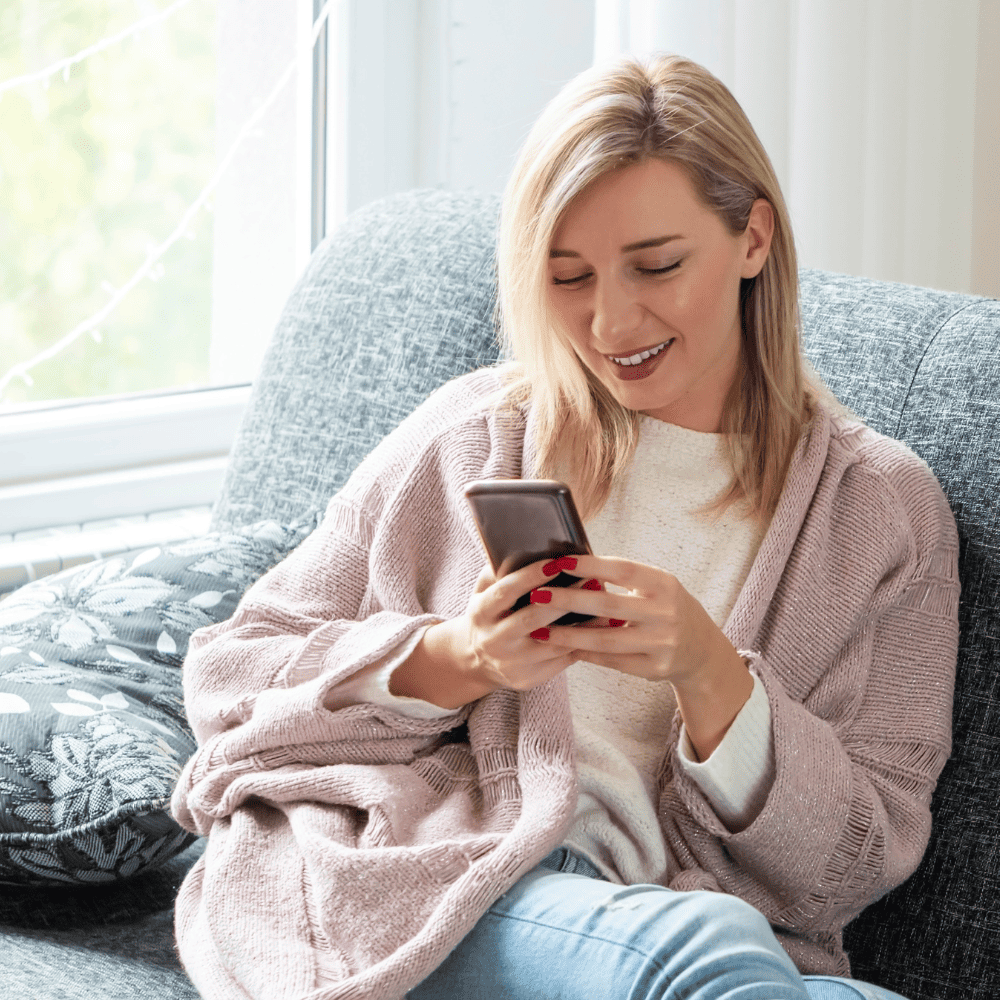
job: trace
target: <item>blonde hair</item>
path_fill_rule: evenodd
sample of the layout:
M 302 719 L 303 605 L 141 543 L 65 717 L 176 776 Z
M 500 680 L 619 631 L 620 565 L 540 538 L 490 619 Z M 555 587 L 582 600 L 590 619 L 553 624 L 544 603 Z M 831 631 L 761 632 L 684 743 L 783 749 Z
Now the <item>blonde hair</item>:
M 644 59 L 628 58 L 609 66 L 595 67 L 572 80 L 547 107 L 526 140 L 504 194 L 498 240 L 498 320 L 506 354 L 515 361 L 507 398 L 515 403 L 530 400 L 536 419 L 537 473 L 568 479 L 585 519 L 600 510 L 616 477 L 624 470 L 635 449 L 639 414 L 623 407 L 579 360 L 548 305 L 548 257 L 554 232 L 572 200 L 606 172 L 655 157 L 683 166 L 699 198 L 736 234 L 744 232 L 755 200 L 765 198 L 774 211 L 774 231 L 768 257 L 758 276 L 741 280 L 742 373 L 723 404 L 722 427 L 735 475 L 730 488 L 714 506 L 720 510 L 745 499 L 748 514 L 767 519 L 775 509 L 793 452 L 812 411 L 799 344 L 798 280 L 795 250 L 787 210 L 770 161 L 746 116 L 727 88 L 702 66 L 681 57 L 664 55 Z

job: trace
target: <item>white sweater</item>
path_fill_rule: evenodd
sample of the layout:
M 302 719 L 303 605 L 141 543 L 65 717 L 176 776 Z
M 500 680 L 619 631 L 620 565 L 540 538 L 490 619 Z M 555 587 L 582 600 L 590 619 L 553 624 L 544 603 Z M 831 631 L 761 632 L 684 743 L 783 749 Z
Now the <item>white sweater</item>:
M 720 516 L 698 513 L 727 487 L 731 476 L 721 435 L 695 432 L 644 416 L 634 460 L 600 512 L 585 526 L 594 552 L 636 560 L 668 570 L 704 607 L 722 628 L 746 578 L 765 531 L 739 515 L 738 505 Z M 658 882 L 666 869 L 665 846 L 656 813 L 658 771 L 664 759 L 676 705 L 670 684 L 647 681 L 580 661 L 567 670 L 579 776 L 579 797 L 576 814 L 563 842 L 588 857 L 612 881 L 627 884 Z M 734 831 L 747 827 L 763 806 L 774 775 L 770 709 L 760 681 L 755 676 L 753 693 L 711 758 L 700 763 L 681 729 L 681 761 L 727 826 Z M 435 719 L 450 712 L 420 699 L 396 697 L 388 689 L 390 675 L 419 641 L 419 631 L 387 658 L 346 680 L 337 688 L 337 704 L 373 702 L 414 717 Z

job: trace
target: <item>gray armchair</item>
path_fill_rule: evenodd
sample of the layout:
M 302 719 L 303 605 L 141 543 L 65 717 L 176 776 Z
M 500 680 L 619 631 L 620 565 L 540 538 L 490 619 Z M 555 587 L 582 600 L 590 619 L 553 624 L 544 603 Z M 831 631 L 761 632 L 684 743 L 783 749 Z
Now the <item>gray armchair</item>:
M 855 974 L 918 1000 L 984 1000 L 994 994 L 1000 938 L 1000 818 L 995 801 L 1000 768 L 1000 638 L 1000 534 L 993 506 L 1000 492 L 1000 391 L 1000 302 L 813 271 L 801 274 L 806 352 L 836 394 L 876 429 L 907 441 L 934 469 L 951 502 L 961 533 L 962 605 L 954 752 L 935 793 L 933 841 L 917 874 L 850 924 L 845 935 Z M 362 457 L 439 383 L 497 357 L 493 334 L 493 244 L 498 201 L 472 194 L 416 192 L 369 205 L 355 213 L 316 253 L 289 301 L 259 373 L 214 517 L 213 530 L 229 533 L 267 518 L 285 525 L 313 520 Z M 4 887 L 0 909 L 0 978 L 14 994 L 39 998 L 196 997 L 172 953 L 171 906 L 176 887 L 201 848 L 197 843 L 158 867 L 118 882 L 92 887 Z

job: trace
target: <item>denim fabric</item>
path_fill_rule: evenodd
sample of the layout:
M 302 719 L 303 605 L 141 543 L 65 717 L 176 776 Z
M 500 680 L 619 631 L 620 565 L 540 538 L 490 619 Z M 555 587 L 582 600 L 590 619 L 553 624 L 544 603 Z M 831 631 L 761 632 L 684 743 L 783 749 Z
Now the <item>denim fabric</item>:
M 627 1000 L 731 998 L 737 1000 L 781 1000 L 785 997 L 815 1000 L 903 1000 L 898 995 L 863 982 L 826 976 L 800 977 L 761 915 L 742 901 L 719 893 L 699 892 L 678 893 L 655 885 L 619 886 L 606 881 L 586 858 L 563 846 L 555 850 L 499 900 L 437 970 L 407 995 L 411 1000 L 539 1000 L 556 997 L 564 1000 Z
M 900 995 L 880 987 L 856 980 L 822 976 L 805 976 L 805 982 L 811 1000 L 905 1000 Z
M 802 980 L 762 915 L 738 898 L 708 891 L 680 893 L 654 885 L 620 886 L 595 877 L 590 863 L 562 848 L 522 878 L 507 894 L 499 899 L 437 970 L 406 996 L 414 1000 L 643 1000 L 809 1000 Z

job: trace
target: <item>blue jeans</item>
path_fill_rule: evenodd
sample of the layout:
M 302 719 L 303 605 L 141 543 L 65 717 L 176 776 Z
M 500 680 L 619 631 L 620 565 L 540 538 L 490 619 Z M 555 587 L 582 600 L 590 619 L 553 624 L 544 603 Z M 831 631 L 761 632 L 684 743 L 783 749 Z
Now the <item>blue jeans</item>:
M 858 981 L 828 977 L 802 977 L 781 947 L 763 915 L 737 897 L 711 892 L 676 892 L 654 885 L 619 886 L 604 880 L 590 862 L 565 848 L 558 848 L 495 903 L 436 971 L 406 995 L 411 1000 L 679 1000 L 898 1000 L 898 995 Z

